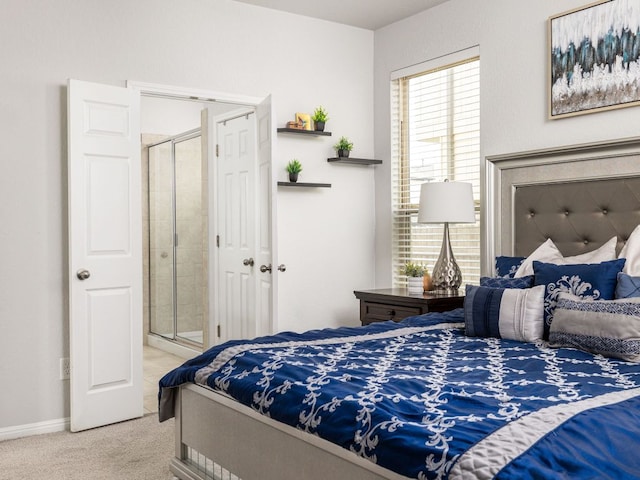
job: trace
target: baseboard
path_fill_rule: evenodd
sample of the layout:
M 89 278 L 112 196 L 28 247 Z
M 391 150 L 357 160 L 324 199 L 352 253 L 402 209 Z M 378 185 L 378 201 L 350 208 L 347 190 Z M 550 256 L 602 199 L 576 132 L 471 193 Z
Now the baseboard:
M 29 424 L 0 428 L 0 441 L 9 440 L 30 436 L 69 430 L 70 426 L 70 419 L 68 418 L 64 418 Z

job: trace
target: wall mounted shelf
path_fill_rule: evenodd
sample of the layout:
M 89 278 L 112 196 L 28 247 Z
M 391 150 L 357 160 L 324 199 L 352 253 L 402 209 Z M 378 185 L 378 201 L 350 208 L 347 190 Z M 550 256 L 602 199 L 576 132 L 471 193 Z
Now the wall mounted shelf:
M 348 157 L 333 157 L 326 160 L 331 163 L 343 163 L 347 164 L 368 165 L 374 165 L 381 164 L 383 160 L 369 159 L 356 158 Z
M 308 130 L 289 128 L 284 127 L 282 128 L 277 128 L 277 133 L 288 133 L 301 135 L 322 136 L 332 136 L 331 132 L 322 131 Z
M 332 184 L 328 183 L 320 183 L 298 182 L 279 182 L 281 181 L 277 182 L 278 186 L 289 187 L 315 187 L 330 188 Z

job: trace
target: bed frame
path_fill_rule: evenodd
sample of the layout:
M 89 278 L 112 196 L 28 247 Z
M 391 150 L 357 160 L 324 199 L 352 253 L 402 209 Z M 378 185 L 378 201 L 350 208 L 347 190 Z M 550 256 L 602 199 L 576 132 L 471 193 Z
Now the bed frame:
M 176 455 L 170 465 L 171 471 L 181 479 L 197 480 L 206 479 L 221 479 L 300 480 L 320 480 L 344 478 L 362 480 L 402 479 L 406 478 L 363 459 L 342 448 L 327 441 L 266 417 L 231 399 L 202 386 L 189 384 L 181 387 L 175 410 L 176 434 Z
M 488 157 L 485 163 L 485 191 L 483 236 L 484 242 L 483 271 L 489 274 L 495 255 L 528 255 L 538 244 L 551 237 L 564 255 L 574 255 L 597 248 L 614 235 L 618 235 L 619 249 L 640 220 L 640 138 L 565 148 Z M 295 480 L 324 480 L 328 478 L 347 478 L 351 480 L 374 480 L 407 478 L 380 467 L 320 438 L 272 420 L 225 396 L 199 385 L 184 385 L 177 392 L 175 408 L 175 455 L 170 464 L 171 472 L 182 480 Z

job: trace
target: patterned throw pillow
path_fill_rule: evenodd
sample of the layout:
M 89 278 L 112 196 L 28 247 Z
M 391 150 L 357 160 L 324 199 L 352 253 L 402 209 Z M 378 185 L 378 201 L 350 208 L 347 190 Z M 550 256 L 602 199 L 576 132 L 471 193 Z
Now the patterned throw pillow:
M 563 292 L 559 296 L 550 330 L 549 344 L 554 347 L 565 347 L 576 348 L 601 355 L 618 358 L 634 362 L 640 362 L 640 298 L 603 301 L 585 300 Z
M 529 288 L 534 285 L 534 275 L 518 278 L 494 277 L 480 277 L 480 286 L 494 288 L 511 288 L 520 289 Z
M 595 300 L 613 300 L 615 291 L 617 275 L 622 269 L 625 262 L 624 258 L 595 264 L 558 265 L 534 261 L 533 265 L 535 277 L 535 285 L 544 285 L 546 289 L 544 303 L 544 321 L 545 329 L 544 338 L 548 340 L 549 330 L 553 317 L 553 313 L 560 293 L 569 293 L 582 298 L 589 298 Z
M 541 339 L 543 334 L 543 307 L 545 287 L 541 286 L 525 289 L 513 289 L 495 288 L 467 285 L 464 304 L 465 334 L 469 336 L 504 338 L 526 342 L 530 342 Z
M 526 257 L 500 256 L 495 256 L 495 267 L 496 277 L 502 277 L 513 278 L 516 272 Z
M 615 292 L 615 299 L 626 298 L 631 298 L 640 297 L 640 277 L 633 277 L 623 272 L 619 272 L 617 276 L 617 284 Z

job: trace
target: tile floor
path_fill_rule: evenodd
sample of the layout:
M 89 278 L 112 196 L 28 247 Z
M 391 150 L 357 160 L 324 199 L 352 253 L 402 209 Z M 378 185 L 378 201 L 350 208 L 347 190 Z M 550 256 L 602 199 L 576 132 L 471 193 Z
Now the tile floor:
M 158 382 L 160 378 L 169 371 L 187 361 L 180 357 L 146 345 L 143 346 L 144 380 L 144 414 L 153 413 L 158 412 L 158 402 L 157 398 L 158 390 Z

